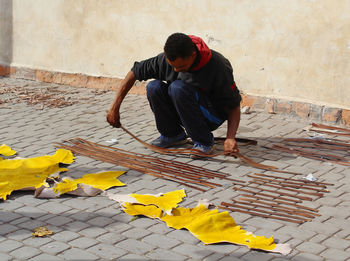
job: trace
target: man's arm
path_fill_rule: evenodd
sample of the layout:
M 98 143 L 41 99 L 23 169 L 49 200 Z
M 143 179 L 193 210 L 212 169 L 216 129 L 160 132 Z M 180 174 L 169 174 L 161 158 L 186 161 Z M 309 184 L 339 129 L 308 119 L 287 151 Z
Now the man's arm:
M 226 139 L 224 144 L 224 148 L 225 154 L 229 154 L 233 152 L 238 152 L 238 147 L 235 139 L 237 130 L 240 122 L 240 113 L 241 115 L 240 109 L 240 105 L 235 108 L 230 110 L 228 118 Z
M 112 105 L 107 114 L 107 120 L 109 123 L 111 125 L 118 128 L 121 126 L 120 121 L 120 107 L 123 100 L 134 84 L 136 80 L 135 76 L 133 71 L 129 71 L 129 72 L 126 76 L 121 83 L 117 93 L 117 95 Z

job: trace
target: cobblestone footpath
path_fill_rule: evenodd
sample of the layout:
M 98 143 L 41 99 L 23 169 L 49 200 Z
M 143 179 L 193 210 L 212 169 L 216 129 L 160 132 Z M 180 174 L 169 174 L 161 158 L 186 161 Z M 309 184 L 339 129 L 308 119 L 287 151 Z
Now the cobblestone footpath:
M 219 260 L 290 260 L 303 261 L 326 260 L 350 260 L 350 174 L 349 167 L 321 162 L 268 149 L 264 147 L 285 137 L 295 138 L 308 136 L 303 129 L 311 123 L 305 120 L 260 112 L 253 112 L 249 114 L 243 114 L 238 136 L 258 140 L 258 145 L 240 147 L 241 153 L 261 163 L 277 166 L 281 169 L 298 172 L 304 175 L 311 173 L 320 180 L 333 183 L 324 197 L 308 202 L 308 206 L 318 209 L 321 216 L 300 225 L 283 221 L 262 218 L 240 213 L 230 213 L 236 222 L 246 230 L 258 235 L 272 236 L 281 243 L 290 243 L 293 249 L 288 256 L 247 249 L 247 247 L 230 244 L 205 245 L 185 230 L 175 230 L 158 221 L 143 217 L 135 219 L 122 211 L 117 203 L 101 195 L 93 197 L 81 197 L 65 196 L 55 199 L 40 199 L 34 198 L 33 192 L 13 192 L 6 201 L 0 202 L 0 260 Z M 31 157 L 52 154 L 56 151 L 54 143 L 77 137 L 107 145 L 106 141 L 114 138 L 119 141 L 114 146 L 132 151 L 163 157 L 145 148 L 121 130 L 110 127 L 105 120 L 106 113 L 115 96 L 115 92 L 80 88 L 7 78 L 0 78 L 0 144 L 5 144 L 16 150 L 19 157 Z M 194 207 L 199 199 L 204 198 L 217 205 L 238 195 L 229 183 L 203 193 L 169 181 L 163 180 L 131 170 L 118 178 L 128 186 L 109 189 L 115 193 L 152 193 L 167 192 L 184 187 L 188 196 L 180 206 Z M 152 114 L 145 96 L 128 95 L 122 106 L 122 124 L 140 138 L 148 142 L 158 136 Z M 192 160 L 187 157 L 166 156 L 187 163 L 230 174 L 230 177 L 249 181 L 248 174 L 265 172 L 249 166 L 236 159 L 222 156 L 209 160 Z M 78 155 L 75 162 L 68 166 L 69 170 L 66 175 L 77 178 L 84 174 L 107 170 L 123 170 L 124 168 L 83 157 Z M 46 226 L 55 233 L 51 236 L 40 238 L 32 238 L 33 229 L 40 226 Z M 215 136 L 225 136 L 226 125 L 215 131 Z M 42 95 L 48 94 L 45 102 L 41 101 L 38 92 Z M 28 95 L 37 98 L 29 100 Z

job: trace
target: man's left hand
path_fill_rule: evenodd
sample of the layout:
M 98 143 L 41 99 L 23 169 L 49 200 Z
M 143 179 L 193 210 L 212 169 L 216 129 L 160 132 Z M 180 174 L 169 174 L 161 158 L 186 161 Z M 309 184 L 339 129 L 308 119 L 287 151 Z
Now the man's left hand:
M 234 138 L 227 138 L 224 143 L 224 151 L 225 155 L 231 155 L 238 152 L 239 151 L 238 148 L 236 141 Z

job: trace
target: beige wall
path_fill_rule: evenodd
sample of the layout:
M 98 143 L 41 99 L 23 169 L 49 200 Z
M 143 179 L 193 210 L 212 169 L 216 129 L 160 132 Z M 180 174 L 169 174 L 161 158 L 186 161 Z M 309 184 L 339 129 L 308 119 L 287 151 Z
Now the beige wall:
M 10 1 L 0 0 L 0 64 L 8 65 L 11 63 L 12 59 L 12 2 Z
M 134 61 L 150 57 L 160 52 L 167 36 L 173 32 L 179 31 L 200 36 L 205 39 L 210 47 L 219 51 L 229 58 L 233 66 L 236 80 L 241 90 L 248 94 L 267 96 L 334 106 L 346 109 L 350 108 L 350 12 L 350 0 L 167 0 L 12 0 L 0 0 L 0 64 L 53 71 L 80 73 L 98 76 L 121 77 L 127 73 Z

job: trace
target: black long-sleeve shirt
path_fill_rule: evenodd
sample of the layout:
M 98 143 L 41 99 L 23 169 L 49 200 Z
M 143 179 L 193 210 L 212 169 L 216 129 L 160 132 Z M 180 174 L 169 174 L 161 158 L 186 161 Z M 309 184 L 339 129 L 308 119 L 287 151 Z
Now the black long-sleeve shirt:
M 135 62 L 131 70 L 134 72 L 136 79 L 141 81 L 151 79 L 156 79 L 164 81 L 169 84 L 176 80 L 182 80 L 189 85 L 208 96 L 218 114 L 221 119 L 226 120 L 230 110 L 240 105 L 241 97 L 238 89 L 234 81 L 233 72 L 230 62 L 222 55 L 214 50 L 211 50 L 211 58 L 204 66 L 197 70 L 190 70 L 186 72 L 175 72 L 166 60 L 165 54 L 162 53 L 152 58 L 139 62 Z M 198 58 L 200 60 L 200 53 L 197 48 Z

